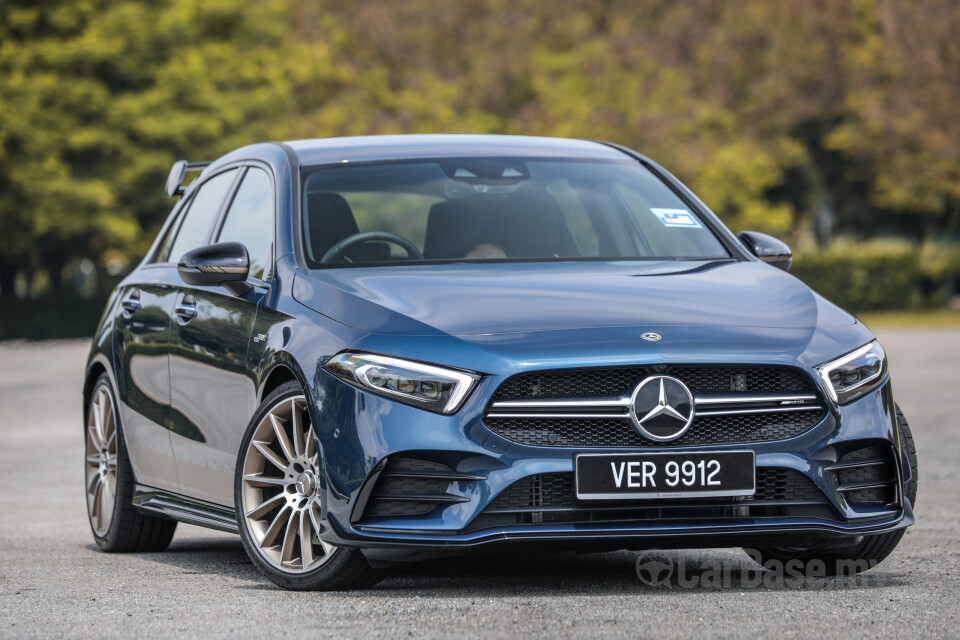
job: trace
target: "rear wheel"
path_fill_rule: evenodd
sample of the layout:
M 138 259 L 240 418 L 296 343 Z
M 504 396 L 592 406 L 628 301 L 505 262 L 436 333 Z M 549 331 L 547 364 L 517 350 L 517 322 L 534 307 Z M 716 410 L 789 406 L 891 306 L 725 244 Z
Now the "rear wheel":
M 363 588 L 377 584 L 383 573 L 372 568 L 358 549 L 334 546 L 320 537 L 326 530 L 321 504 L 321 468 L 317 441 L 312 429 L 305 396 L 298 383 L 292 381 L 279 387 L 261 405 L 250 424 L 242 444 L 235 479 L 235 502 L 242 540 L 249 557 L 271 581 L 285 588 L 297 590 L 339 590 Z
M 857 572 L 871 568 L 886 558 L 896 547 L 906 531 L 902 528 L 894 531 L 876 535 L 864 536 L 860 542 L 850 547 L 824 549 L 808 548 L 780 548 L 772 547 L 758 549 L 761 563 L 765 564 L 768 560 L 777 560 L 784 563 L 796 559 L 805 565 L 814 561 L 822 562 L 827 574 L 833 576 L 846 566 Z M 915 445 L 908 423 L 900 408 L 896 405 L 896 415 L 898 424 L 901 446 L 907 454 L 910 466 L 910 480 L 903 484 L 903 493 L 915 509 L 916 503 L 918 469 Z
M 88 400 L 88 411 L 85 433 L 85 480 L 88 516 L 95 542 L 101 550 L 110 552 L 159 551 L 167 547 L 172 539 L 177 523 L 171 520 L 145 515 L 137 511 L 132 504 L 135 483 L 118 416 L 115 398 L 107 374 L 103 374 L 97 381 Z

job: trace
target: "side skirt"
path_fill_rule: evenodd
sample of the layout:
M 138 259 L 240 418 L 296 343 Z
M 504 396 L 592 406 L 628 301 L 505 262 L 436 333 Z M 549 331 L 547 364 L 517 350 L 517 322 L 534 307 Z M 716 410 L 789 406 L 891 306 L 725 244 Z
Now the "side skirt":
M 151 515 L 160 515 L 168 518 L 187 523 L 237 534 L 239 531 L 234 511 L 226 507 L 137 484 L 133 499 L 133 506 L 141 512 Z

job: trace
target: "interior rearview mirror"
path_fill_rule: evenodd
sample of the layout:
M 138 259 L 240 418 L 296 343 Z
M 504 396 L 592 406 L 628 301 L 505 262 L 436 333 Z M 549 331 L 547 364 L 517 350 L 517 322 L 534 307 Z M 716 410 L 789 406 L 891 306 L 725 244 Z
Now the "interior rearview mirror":
M 785 271 L 789 270 L 792 264 L 792 253 L 790 247 L 781 241 L 769 235 L 754 231 L 743 231 L 738 234 L 738 238 L 751 253 L 762 261 L 777 267 Z
M 223 286 L 240 297 L 252 288 L 247 279 L 249 272 L 249 259 L 247 250 L 241 242 L 225 242 L 200 247 L 186 253 L 182 257 L 178 265 L 179 276 L 187 284 L 199 286 Z

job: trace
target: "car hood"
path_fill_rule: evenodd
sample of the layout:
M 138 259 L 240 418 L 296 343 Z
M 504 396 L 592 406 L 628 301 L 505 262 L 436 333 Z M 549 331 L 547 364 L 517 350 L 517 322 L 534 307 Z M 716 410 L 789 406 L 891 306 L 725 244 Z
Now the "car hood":
M 328 269 L 296 274 L 293 289 L 294 298 L 309 308 L 365 333 L 398 336 L 485 336 L 546 331 L 565 331 L 621 327 L 653 331 L 667 326 L 729 327 L 796 330 L 809 336 L 817 326 L 855 325 L 856 319 L 820 298 L 796 278 L 765 263 L 726 261 L 651 261 L 639 262 L 487 263 Z

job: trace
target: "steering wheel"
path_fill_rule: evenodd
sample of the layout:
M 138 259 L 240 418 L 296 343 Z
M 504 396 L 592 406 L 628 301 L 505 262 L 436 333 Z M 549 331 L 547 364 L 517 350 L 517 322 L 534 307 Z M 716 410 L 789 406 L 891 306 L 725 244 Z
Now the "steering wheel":
M 351 235 L 334 244 L 321 258 L 320 263 L 327 264 L 338 261 L 345 257 L 346 250 L 355 245 L 373 241 L 386 242 L 397 245 L 406 251 L 408 258 L 415 260 L 424 260 L 423 254 L 413 242 L 397 234 L 384 231 L 369 231 Z

